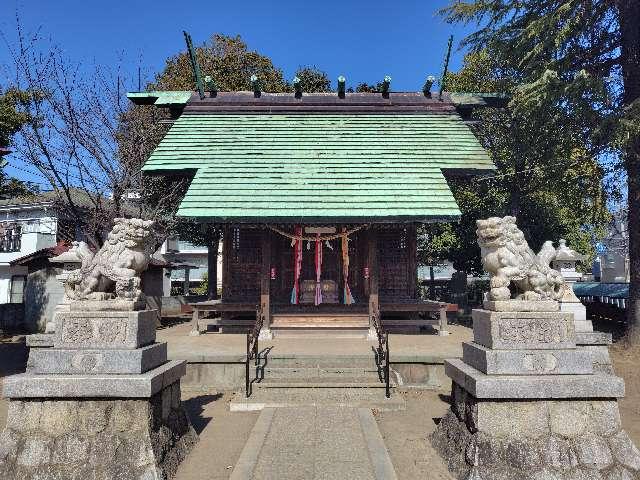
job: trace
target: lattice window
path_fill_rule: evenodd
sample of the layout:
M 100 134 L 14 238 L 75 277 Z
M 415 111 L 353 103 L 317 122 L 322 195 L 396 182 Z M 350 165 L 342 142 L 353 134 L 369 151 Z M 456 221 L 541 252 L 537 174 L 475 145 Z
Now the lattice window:
M 233 228 L 231 231 L 230 244 L 231 254 L 229 260 L 228 271 L 229 277 L 227 285 L 228 290 L 225 295 L 226 299 L 234 301 L 257 301 L 260 293 L 260 278 L 262 258 L 261 245 L 261 230 Z
M 378 234 L 379 291 L 381 300 L 392 301 L 401 301 L 413 298 L 414 287 L 411 273 L 413 269 L 411 263 L 412 255 L 410 251 L 410 231 L 406 228 L 380 230 Z

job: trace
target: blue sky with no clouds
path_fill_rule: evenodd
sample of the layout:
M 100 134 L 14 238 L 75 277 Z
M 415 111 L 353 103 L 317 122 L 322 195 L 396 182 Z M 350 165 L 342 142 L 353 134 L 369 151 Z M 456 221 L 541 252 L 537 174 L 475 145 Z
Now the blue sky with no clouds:
M 25 33 L 38 32 L 62 49 L 70 62 L 84 65 L 89 72 L 96 65 L 124 68 L 124 78 L 128 78 L 127 90 L 137 90 L 137 72 L 140 65 L 143 85 L 162 69 L 166 58 L 185 49 L 182 30 L 188 30 L 196 44 L 201 44 L 216 32 L 241 36 L 250 48 L 270 57 L 290 81 L 299 66 L 315 66 L 328 73 L 333 82 L 340 75 L 346 76 L 348 87 L 362 82 L 375 83 L 390 74 L 394 91 L 420 91 L 427 75 L 439 76 L 442 69 L 448 36 L 454 34 L 455 46 L 471 29 L 446 24 L 437 13 L 448 1 L 397 0 L 393 1 L 327 0 L 316 2 L 284 0 L 278 1 L 245 0 L 240 2 L 141 0 L 0 0 L 0 64 L 0 88 L 11 81 L 11 60 L 4 40 L 16 42 L 16 15 Z M 42 178 L 13 167 L 10 155 L 9 175 L 42 184 Z M 463 53 L 454 48 L 450 66 L 455 70 L 461 65 Z
M 346 75 L 349 86 L 364 81 L 374 84 L 388 74 L 393 77 L 392 88 L 399 91 L 419 91 L 427 75 L 439 76 L 449 33 L 459 41 L 468 29 L 446 24 L 436 13 L 447 1 L 397 0 L 393 1 L 327 0 L 321 2 L 250 0 L 238 2 L 147 0 L 107 0 L 1 0 L 0 5 L 0 30 L 11 39 L 15 36 L 15 16 L 17 12 L 26 31 L 33 31 L 39 28 L 67 52 L 70 59 L 87 64 L 106 64 L 118 62 L 121 57 L 135 79 L 138 63 L 148 78 L 163 67 L 165 58 L 184 49 L 183 28 L 190 32 L 195 43 L 202 43 L 215 32 L 242 36 L 249 46 L 272 58 L 290 80 L 299 65 L 314 65 L 327 72 L 333 80 L 340 74 Z M 453 53 L 452 65 L 455 69 L 462 61 L 462 52 Z M 3 44 L 0 48 L 0 63 L 7 62 L 7 53 Z

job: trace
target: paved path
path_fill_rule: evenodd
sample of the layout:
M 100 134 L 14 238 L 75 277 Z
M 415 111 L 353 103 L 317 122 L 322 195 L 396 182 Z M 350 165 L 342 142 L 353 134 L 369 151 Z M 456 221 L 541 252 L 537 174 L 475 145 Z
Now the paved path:
M 293 480 L 347 479 L 352 480 L 395 480 L 396 476 L 390 459 L 374 418 L 370 409 L 333 406 L 307 406 L 303 407 L 265 408 L 260 415 L 229 480 L 264 480 L 268 479 Z

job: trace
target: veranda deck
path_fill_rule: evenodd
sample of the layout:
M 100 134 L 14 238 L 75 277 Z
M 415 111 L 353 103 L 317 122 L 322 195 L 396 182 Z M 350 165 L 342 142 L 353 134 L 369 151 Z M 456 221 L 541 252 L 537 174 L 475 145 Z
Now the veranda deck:
M 383 320 L 385 328 L 395 330 L 410 327 L 438 326 L 438 335 L 443 336 L 449 334 L 448 328 L 447 313 L 455 313 L 458 309 L 458 305 L 432 301 L 415 301 L 413 302 L 382 302 L 379 307 Z M 201 335 L 203 324 L 219 327 L 243 328 L 250 329 L 254 324 L 256 319 L 260 314 L 260 304 L 245 302 L 226 302 L 219 299 L 189 304 L 193 308 L 191 336 Z M 270 304 L 270 315 L 286 315 L 290 317 L 298 314 L 302 322 L 306 324 L 310 316 L 316 320 L 325 317 L 333 321 L 336 315 L 342 315 L 347 317 L 367 314 L 369 310 L 366 304 L 343 305 L 329 304 L 316 306 L 310 305 Z M 227 318 L 215 318 L 202 322 L 204 315 L 209 313 L 229 314 Z M 437 313 L 439 318 L 424 318 L 416 315 L 426 313 Z

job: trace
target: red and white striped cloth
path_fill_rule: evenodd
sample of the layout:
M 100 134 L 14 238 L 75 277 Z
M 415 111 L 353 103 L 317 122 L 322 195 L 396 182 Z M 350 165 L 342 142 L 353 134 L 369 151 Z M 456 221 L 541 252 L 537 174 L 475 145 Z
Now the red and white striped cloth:
M 299 280 L 301 272 L 302 262 L 302 250 L 303 242 L 301 238 L 302 232 L 302 227 L 298 226 L 294 228 L 295 234 L 298 238 L 293 241 L 294 253 L 294 282 L 290 300 L 292 304 L 299 304 Z
M 316 306 L 321 304 L 323 300 L 322 297 L 321 279 L 322 265 L 323 243 L 318 232 L 316 239 L 315 246 L 315 261 L 316 279 L 315 302 Z

